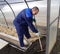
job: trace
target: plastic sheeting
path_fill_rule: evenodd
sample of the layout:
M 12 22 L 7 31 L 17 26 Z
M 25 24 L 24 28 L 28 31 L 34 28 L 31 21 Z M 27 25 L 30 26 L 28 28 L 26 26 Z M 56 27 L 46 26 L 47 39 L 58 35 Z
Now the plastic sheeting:
M 51 51 L 56 42 L 57 36 L 57 32 L 58 22 L 59 10 L 59 0 L 49 0 L 51 1 L 50 6 L 51 4 L 50 9 L 48 12 L 51 14 L 49 14 L 49 18 L 47 23 L 50 24 L 48 26 L 48 30 L 47 35 L 48 33 L 48 39 L 47 37 L 48 41 L 47 39 L 48 44 L 47 47 L 47 51 L 48 53 L 46 54 L 50 54 Z

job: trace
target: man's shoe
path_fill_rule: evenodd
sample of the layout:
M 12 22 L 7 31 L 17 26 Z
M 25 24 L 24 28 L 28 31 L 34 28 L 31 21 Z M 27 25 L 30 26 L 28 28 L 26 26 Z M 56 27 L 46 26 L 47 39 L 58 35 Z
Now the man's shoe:
M 27 47 L 20 47 L 21 49 L 26 50 L 27 50 Z

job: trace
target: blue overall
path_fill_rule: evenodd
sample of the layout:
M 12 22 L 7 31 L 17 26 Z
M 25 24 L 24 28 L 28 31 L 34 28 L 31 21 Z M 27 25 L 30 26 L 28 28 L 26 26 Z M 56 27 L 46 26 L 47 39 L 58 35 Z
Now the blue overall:
M 23 39 L 25 34 L 26 38 L 30 38 L 31 37 L 29 33 L 28 26 L 29 26 L 32 31 L 36 33 L 38 32 L 36 28 L 34 26 L 32 22 L 33 16 L 32 12 L 30 8 L 25 8 L 27 9 L 22 10 L 16 17 L 13 22 L 13 24 L 14 24 L 19 38 L 21 48 L 22 47 L 24 46 Z

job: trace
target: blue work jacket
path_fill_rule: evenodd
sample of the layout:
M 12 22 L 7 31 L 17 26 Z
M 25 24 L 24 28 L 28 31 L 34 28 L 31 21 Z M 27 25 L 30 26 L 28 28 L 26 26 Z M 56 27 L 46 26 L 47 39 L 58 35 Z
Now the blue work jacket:
M 34 25 L 33 24 L 32 20 L 33 18 L 32 10 L 29 8 L 25 8 L 27 9 L 22 10 L 16 17 L 13 22 L 16 26 L 18 24 L 20 26 L 27 26 L 28 27 L 29 26 L 32 31 L 36 33 L 38 32 Z

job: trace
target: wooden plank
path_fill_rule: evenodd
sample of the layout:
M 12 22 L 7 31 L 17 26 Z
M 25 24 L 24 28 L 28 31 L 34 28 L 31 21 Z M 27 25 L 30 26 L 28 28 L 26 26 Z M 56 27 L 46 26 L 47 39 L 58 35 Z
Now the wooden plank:
M 19 41 L 18 38 L 17 38 L 13 36 L 2 33 L 0 33 L 0 38 L 1 38 L 5 40 L 14 44 L 20 47 Z
M 0 39 L 0 50 L 6 46 L 7 44 L 8 46 L 8 42 L 4 41 L 5 40 Z

